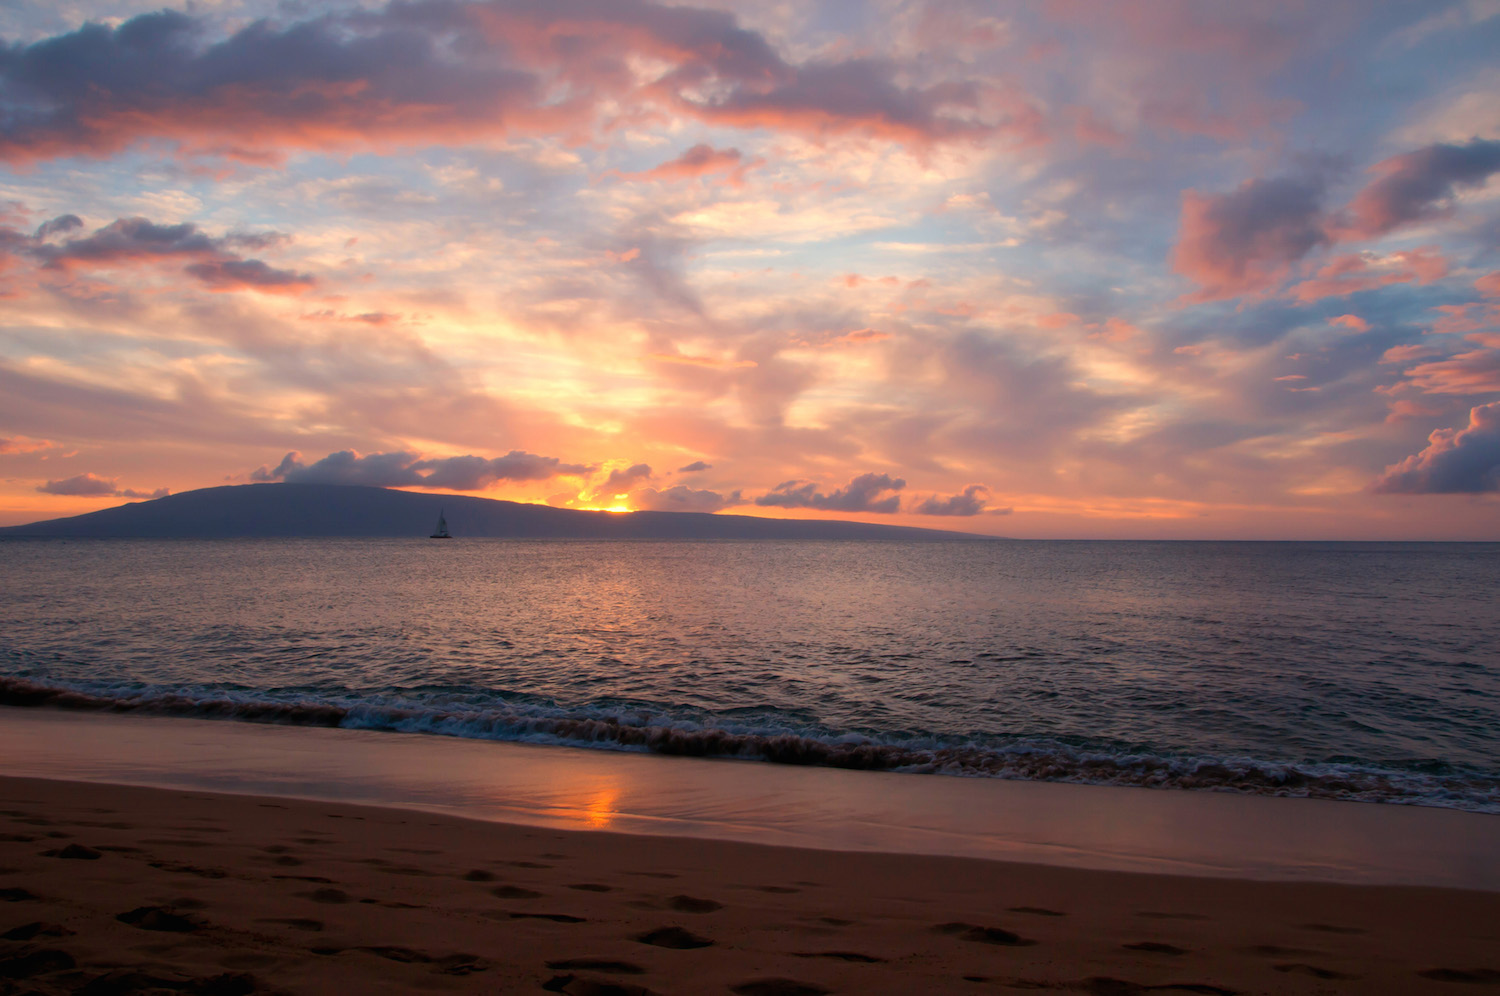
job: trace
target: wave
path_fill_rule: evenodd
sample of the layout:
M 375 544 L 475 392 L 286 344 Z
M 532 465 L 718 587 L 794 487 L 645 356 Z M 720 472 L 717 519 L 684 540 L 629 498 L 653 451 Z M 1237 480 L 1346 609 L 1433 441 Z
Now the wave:
M 1246 758 L 1207 757 L 1079 748 L 1049 740 L 1020 740 L 1002 745 L 910 743 L 794 730 L 748 729 L 624 718 L 618 714 L 553 714 L 506 704 L 456 705 L 452 703 L 288 700 L 250 691 L 85 688 L 0 676 L 0 705 L 227 720 L 284 725 L 424 733 L 478 739 L 553 743 L 699 757 L 721 757 L 862 770 L 1064 782 L 1423 805 L 1500 814 L 1500 777 L 1473 770 L 1421 771 L 1350 762 L 1282 763 Z

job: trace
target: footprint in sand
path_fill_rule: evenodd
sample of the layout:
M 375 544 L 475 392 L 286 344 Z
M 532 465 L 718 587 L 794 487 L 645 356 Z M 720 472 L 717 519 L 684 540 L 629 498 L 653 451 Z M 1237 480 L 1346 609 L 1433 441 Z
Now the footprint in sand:
M 884 963 L 886 959 L 861 953 L 840 951 L 829 951 L 827 952 L 794 952 L 794 957 L 803 958 L 820 958 L 837 960 L 854 963 L 863 963 L 867 964 Z
M 80 996 L 116 996 L 120 994 L 175 992 L 210 994 L 214 996 L 242 996 L 264 990 L 261 981 L 249 973 L 224 973 L 215 976 L 198 978 L 188 977 L 171 978 L 150 974 L 133 969 L 118 969 L 96 976 L 82 987 L 73 991 Z
M 555 976 L 541 985 L 543 991 L 562 993 L 568 996 L 656 996 L 653 990 L 633 984 L 584 978 L 571 974 Z
M 1143 918 L 1173 920 L 1200 921 L 1210 919 L 1205 915 L 1193 913 L 1146 911 L 1139 911 L 1136 915 Z
M 69 844 L 62 848 L 42 852 L 42 856 L 64 859 L 83 860 L 97 860 L 102 857 L 102 853 L 92 848 L 76 844 Z
M 1064 912 L 1056 911 L 1044 908 L 1031 906 L 1020 906 L 1008 908 L 1009 912 L 1038 916 L 1053 917 L 1063 917 L 1068 915 Z
M 496 880 L 496 875 L 488 871 L 481 869 L 474 869 L 467 872 L 462 876 L 463 880 L 473 882 L 490 882 Z
M 1122 945 L 1122 949 L 1140 952 L 1175 956 L 1179 956 L 1189 953 L 1188 950 L 1163 942 L 1146 941 Z
M 323 922 L 317 919 L 289 917 L 291 918 L 259 918 L 257 922 L 281 924 L 297 930 L 308 932 L 321 932 L 325 926 Z
M 1021 937 L 1014 933 L 997 927 L 987 927 L 960 922 L 951 922 L 938 925 L 932 928 L 935 932 L 949 935 L 968 942 L 1017 947 L 1035 945 L 1035 941 Z
M 316 902 L 327 904 L 348 904 L 353 898 L 348 893 L 336 888 L 322 888 L 308 892 L 298 893 L 299 897 L 306 898 Z
M 149 861 L 148 866 L 156 869 L 170 872 L 176 874 L 187 874 L 206 879 L 222 879 L 228 876 L 227 870 L 212 868 L 204 868 L 192 865 L 166 861 Z
M 0 889 L 0 901 L 10 902 L 39 901 L 40 897 L 26 889 L 17 887 L 5 887 Z
M 1238 991 L 1204 983 L 1175 983 L 1163 985 L 1148 985 L 1110 977 L 1092 977 L 1066 985 L 1070 989 L 1082 991 L 1093 996 L 1143 996 L 1156 992 L 1176 992 L 1198 994 L 1202 996 L 1238 996 Z
M 28 941 L 40 936 L 53 937 L 73 936 L 76 932 L 60 924 L 42 922 L 38 921 L 26 924 L 13 928 L 0 936 L 5 940 L 20 941 Z
M 1326 933 L 1346 935 L 1363 935 L 1366 931 L 1360 928 L 1336 925 L 1315 923 L 1300 925 L 1301 929 Z
M 536 899 L 542 897 L 542 893 L 529 889 L 513 886 L 501 886 L 491 890 L 491 894 L 501 899 Z
M 1481 968 L 1462 970 L 1447 968 L 1436 968 L 1416 972 L 1421 977 L 1436 981 L 1486 985 L 1500 985 L 1500 970 Z
M 0 958 L 0 978 L 11 979 L 23 979 L 54 972 L 72 969 L 76 966 L 75 960 L 67 952 L 56 949 L 31 949 Z
M 668 900 L 668 905 L 675 911 L 697 914 L 705 914 L 714 912 L 724 908 L 724 904 L 710 899 L 704 899 L 681 895 L 675 895 Z
M 770 885 L 763 885 L 751 887 L 759 891 L 775 894 L 791 894 L 798 893 L 802 890 L 793 887 Z
M 1282 973 L 1305 974 L 1322 980 L 1357 980 L 1359 976 L 1344 973 L 1305 963 L 1281 963 L 1272 966 L 1275 971 Z
M 493 914 L 488 913 L 484 914 L 493 918 L 507 917 L 511 919 L 536 919 L 569 924 L 586 923 L 586 918 L 565 914 L 498 911 Z
M 601 893 L 605 893 L 613 891 L 613 887 L 607 885 L 596 883 L 579 883 L 575 884 L 570 884 L 566 887 L 574 890 Z
M 356 949 L 396 962 L 427 965 L 434 971 L 444 975 L 465 976 L 485 971 L 490 967 L 488 962 L 478 956 L 461 953 L 440 956 L 417 950 L 398 946 L 367 946 Z
M 730 987 L 731 991 L 739 996 L 823 996 L 833 991 L 818 985 L 782 978 L 768 978 L 745 981 Z
M 202 929 L 200 924 L 169 909 L 161 907 L 139 907 L 133 910 L 117 915 L 115 920 L 149 931 L 179 933 L 191 933 Z
M 548 968 L 561 971 L 570 970 L 582 970 L 597 971 L 612 974 L 643 974 L 645 969 L 633 963 L 609 959 L 582 957 L 545 962 Z
M 715 944 L 712 940 L 694 934 L 680 927 L 670 926 L 650 931 L 635 938 L 639 943 L 676 950 L 686 950 L 707 947 Z

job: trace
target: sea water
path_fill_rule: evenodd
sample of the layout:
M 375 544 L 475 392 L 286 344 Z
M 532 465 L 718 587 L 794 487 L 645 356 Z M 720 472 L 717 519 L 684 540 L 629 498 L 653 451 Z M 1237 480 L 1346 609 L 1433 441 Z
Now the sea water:
M 0 704 L 349 728 L 889 771 L 1398 802 L 1500 813 L 1500 544 L 1373 544 L 1074 542 L 593 542 L 462 540 L 439 543 L 418 540 L 0 541 Z

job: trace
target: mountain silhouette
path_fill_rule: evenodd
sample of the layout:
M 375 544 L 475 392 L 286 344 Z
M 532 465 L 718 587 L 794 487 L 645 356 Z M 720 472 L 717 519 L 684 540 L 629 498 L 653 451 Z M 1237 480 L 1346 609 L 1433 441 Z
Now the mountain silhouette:
M 843 521 L 778 519 L 706 513 L 654 511 L 616 513 L 567 509 L 466 496 L 417 493 L 363 486 L 285 483 L 226 486 L 196 490 L 70 517 L 0 528 L 0 537 L 133 538 L 428 537 L 441 514 L 454 537 L 594 539 L 954 540 L 993 538 L 960 532 Z

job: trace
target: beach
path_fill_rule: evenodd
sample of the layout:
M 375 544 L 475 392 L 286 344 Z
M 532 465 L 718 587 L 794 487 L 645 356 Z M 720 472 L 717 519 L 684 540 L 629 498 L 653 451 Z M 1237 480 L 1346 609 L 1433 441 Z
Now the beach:
M 1455 992 L 1500 982 L 1500 888 L 1490 815 L 1407 806 L 839 771 L 358 731 L 291 728 L 231 722 L 0 709 L 0 739 L 11 775 L 0 779 L 1 991 L 53 993 L 406 991 L 737 994 L 970 992 L 1203 993 Z
M 22 778 L 0 778 L 0 868 L 4 869 L 0 986 L 6 992 L 494 992 L 778 994 L 1049 991 L 1095 993 L 1444 993 L 1500 983 L 1500 893 L 1467 890 L 1148 875 L 936 856 L 765 847 L 729 841 L 551 829 L 347 804 Z

